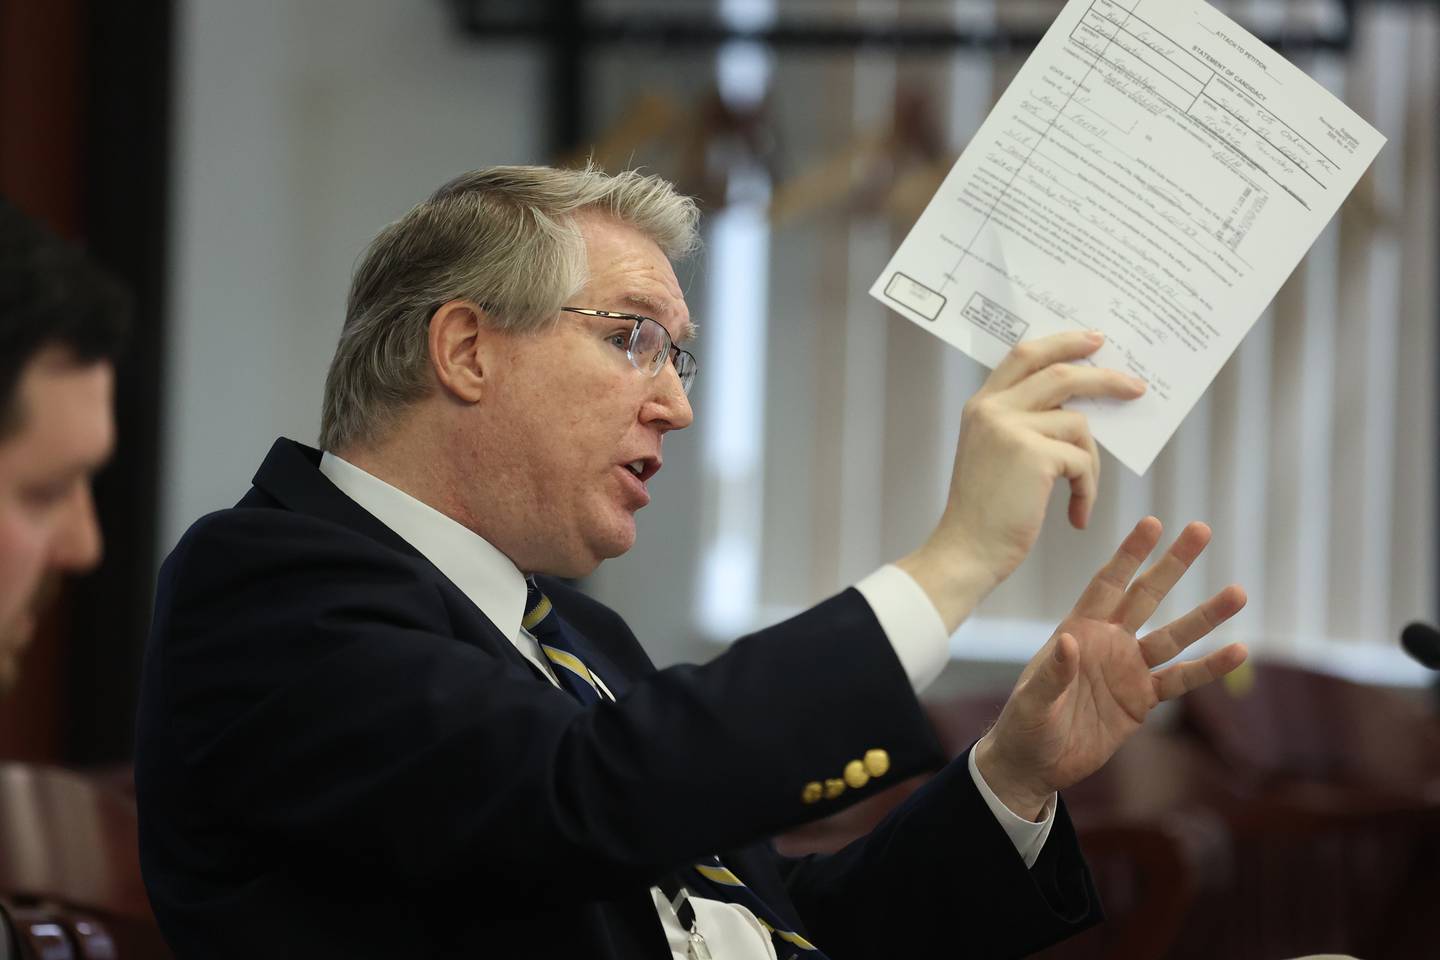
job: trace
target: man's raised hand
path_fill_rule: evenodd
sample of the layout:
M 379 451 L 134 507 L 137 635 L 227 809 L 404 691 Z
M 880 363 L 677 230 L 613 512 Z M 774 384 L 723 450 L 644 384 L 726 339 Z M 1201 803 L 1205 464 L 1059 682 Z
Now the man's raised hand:
M 1240 586 L 1229 586 L 1178 619 L 1137 639 L 1139 630 L 1209 542 L 1211 530 L 1201 522 L 1188 525 L 1160 560 L 1137 578 L 1135 573 L 1159 542 L 1162 530 L 1159 520 L 1148 516 L 1134 528 L 1111 560 L 1094 577 L 1075 606 L 1023 672 L 995 726 L 977 746 L 976 764 L 991 789 L 1017 814 L 1034 819 L 1051 793 L 1080 781 L 1106 762 L 1160 701 L 1177 698 L 1238 668 L 1248 653 L 1236 642 L 1199 658 L 1157 669 L 1242 609 L 1247 599 Z
M 1085 527 L 1097 495 L 1101 459 L 1084 414 L 1061 408 L 1071 398 L 1133 399 L 1144 393 L 1144 382 L 1119 372 L 1079 362 L 1094 353 L 1104 341 L 1099 334 L 1072 332 L 1026 341 L 1012 350 L 965 405 L 946 507 L 938 525 L 923 547 L 898 562 L 922 587 L 935 605 L 948 630 L 953 631 L 990 589 L 1009 576 L 1031 550 L 1039 534 L 1052 488 L 1062 477 L 1070 483 L 1069 519 L 1075 527 Z

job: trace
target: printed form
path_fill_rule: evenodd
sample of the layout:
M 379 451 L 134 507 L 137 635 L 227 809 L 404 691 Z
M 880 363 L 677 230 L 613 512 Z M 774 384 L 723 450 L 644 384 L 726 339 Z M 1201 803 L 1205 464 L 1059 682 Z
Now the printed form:
M 1107 340 L 1092 362 L 1133 373 L 1149 383 L 1146 395 L 1131 403 L 1081 402 L 1096 438 L 1131 470 L 1143 475 L 1385 143 L 1379 133 L 1309 77 L 1209 5 L 1197 0 L 1070 0 L 980 129 L 870 292 L 887 305 L 991 368 L 1020 341 L 1070 329 L 1100 329 Z

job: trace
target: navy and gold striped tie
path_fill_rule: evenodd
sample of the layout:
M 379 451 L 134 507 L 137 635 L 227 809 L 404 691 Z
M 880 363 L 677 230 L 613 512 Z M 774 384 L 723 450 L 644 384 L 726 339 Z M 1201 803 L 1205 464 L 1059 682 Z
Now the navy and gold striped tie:
M 585 661 L 584 640 L 560 616 L 532 578 L 527 578 L 527 603 L 522 625 L 537 641 L 543 654 L 554 666 L 554 671 L 562 687 L 574 695 L 582 704 L 591 705 L 602 699 L 602 695 Z
M 584 638 L 562 618 L 532 578 L 527 578 L 527 603 L 522 625 L 538 642 L 542 653 L 551 664 L 562 687 L 587 706 L 609 698 L 602 690 L 586 663 L 588 655 Z M 803 957 L 807 960 L 827 960 L 824 954 L 801 935 L 789 929 L 789 925 L 716 857 L 712 856 L 687 866 L 679 878 L 687 888 L 710 899 L 746 907 L 769 930 L 778 956 L 784 960 Z

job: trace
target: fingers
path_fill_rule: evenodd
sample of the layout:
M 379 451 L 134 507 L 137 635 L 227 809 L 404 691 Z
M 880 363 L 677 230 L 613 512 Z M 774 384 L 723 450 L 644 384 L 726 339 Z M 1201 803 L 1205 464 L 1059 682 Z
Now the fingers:
M 1069 509 L 1070 522 L 1076 527 L 1082 529 L 1087 525 L 1098 493 L 1101 463 L 1098 447 L 1090 431 L 1086 416 L 1078 412 L 1056 409 L 1027 415 L 1025 422 L 1038 434 L 1072 446 L 1083 454 L 1084 476 L 1077 470 L 1063 474 L 1073 480 Z M 1066 462 L 1074 462 L 1073 456 L 1066 454 Z
M 1035 699 L 1028 706 L 1037 711 L 1043 711 L 1061 697 L 1078 676 L 1079 658 L 1078 642 L 1071 634 L 1062 633 L 1053 638 L 1037 655 L 1041 660 L 1027 686 Z
M 1134 399 L 1144 393 L 1146 384 L 1142 381 L 1118 371 L 1085 364 L 1056 363 L 1035 372 L 1006 390 L 1004 395 L 1013 403 L 1022 409 L 1042 410 L 1057 407 L 1074 398 L 1107 398 L 1127 400 Z
M 1144 386 L 1115 372 L 1069 363 L 1091 356 L 1104 340 L 1098 335 L 1075 332 L 1028 341 L 1012 350 L 964 407 L 946 510 L 916 563 L 924 580 L 929 566 L 926 556 L 957 555 L 985 573 L 971 578 L 981 591 L 1005 579 L 1021 563 L 1038 536 L 1055 481 L 1062 477 L 1070 482 L 1070 521 L 1079 528 L 1088 525 L 1097 498 L 1100 470 L 1098 447 L 1084 417 L 1058 408 L 1065 398 L 1087 396 L 1139 396 Z M 974 601 L 968 596 L 961 602 L 944 604 L 947 610 L 968 610 Z
M 1239 612 L 1244 606 L 1247 599 L 1244 590 L 1233 584 L 1180 618 L 1140 639 L 1139 645 L 1145 665 L 1155 667 L 1171 659 Z
M 1055 440 L 1085 448 L 1088 443 L 1093 443 L 1086 416 L 1078 412 L 1059 409 L 1054 409 L 1025 415 L 1025 420 L 1036 432 Z
M 1137 633 L 1170 591 L 1208 544 L 1211 536 L 1210 527 L 1198 521 L 1188 524 L 1160 560 L 1136 579 L 1126 592 L 1118 608 L 1110 619 L 1132 633 Z
M 1071 487 L 1071 513 L 1072 523 L 1077 515 L 1086 521 L 1098 495 L 1098 453 L 1092 453 L 1091 449 L 1060 441 L 1044 440 L 1044 449 L 1054 459 L 1053 473 L 1068 480 Z M 1083 522 L 1076 525 L 1083 527 Z
M 1003 391 L 1049 365 L 1082 359 L 1091 355 L 1103 344 L 1103 335 L 1093 331 L 1077 331 L 1057 334 L 1024 342 L 1012 349 L 990 375 L 982 389 L 988 392 Z
M 1152 516 L 1146 516 L 1134 527 L 1108 563 L 1100 569 L 1082 594 L 1074 609 L 1076 615 L 1099 620 L 1109 620 L 1119 607 L 1132 578 L 1136 572 L 1158 543 L 1163 531 L 1160 521 Z
M 1084 499 L 1072 488 L 1072 495 L 1069 505 L 1069 518 L 1073 526 L 1080 530 L 1087 527 L 1098 494 L 1101 466 L 1101 460 L 1098 447 L 1093 437 L 1089 432 L 1087 423 L 1082 442 L 1091 467 L 1091 475 L 1090 479 L 1091 495 Z
M 1186 694 L 1219 678 L 1232 671 L 1245 661 L 1249 653 L 1242 643 L 1233 643 L 1196 660 L 1179 663 L 1156 672 L 1151 678 L 1158 700 L 1171 700 Z

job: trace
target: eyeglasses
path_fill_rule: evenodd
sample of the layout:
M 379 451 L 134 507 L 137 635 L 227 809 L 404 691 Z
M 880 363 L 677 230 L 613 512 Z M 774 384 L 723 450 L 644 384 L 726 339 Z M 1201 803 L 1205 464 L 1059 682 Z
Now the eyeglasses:
M 561 307 L 562 311 L 592 317 L 630 321 L 635 324 L 629 336 L 625 353 L 634 367 L 652 377 L 658 376 L 668 356 L 672 361 L 684 392 L 688 395 L 698 369 L 698 363 L 692 354 L 675 346 L 669 333 L 663 325 L 652 318 L 639 315 L 587 308 Z

